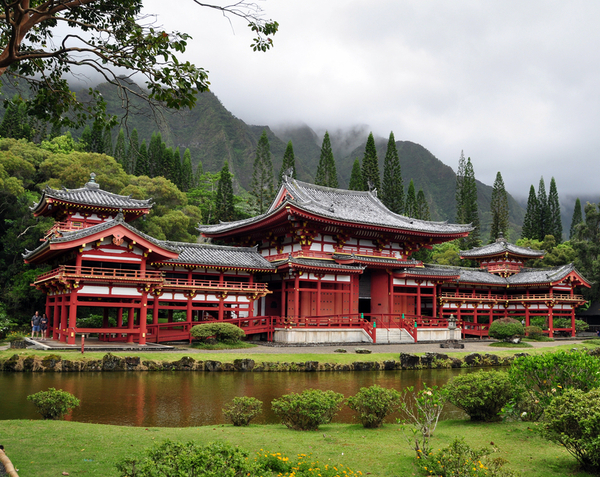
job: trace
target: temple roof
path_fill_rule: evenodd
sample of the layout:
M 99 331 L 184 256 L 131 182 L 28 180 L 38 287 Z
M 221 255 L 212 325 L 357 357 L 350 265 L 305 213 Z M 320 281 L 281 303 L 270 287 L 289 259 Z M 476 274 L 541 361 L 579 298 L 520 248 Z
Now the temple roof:
M 162 241 L 161 244 L 178 252 L 179 256 L 177 259 L 163 260 L 159 263 L 172 264 L 178 264 L 208 266 L 228 268 L 240 268 L 251 269 L 261 271 L 274 272 L 276 267 L 264 258 L 255 248 L 235 247 L 223 246 L 208 244 L 199 244 L 179 242 Z
M 333 271 L 342 271 L 353 273 L 362 273 L 365 267 L 363 266 L 356 266 L 340 264 L 332 260 L 295 257 L 291 256 L 286 259 L 272 262 L 277 268 L 287 265 L 292 268 L 307 269 L 325 269 Z
M 47 206 L 49 202 L 58 201 L 92 207 L 106 208 L 115 210 L 122 209 L 126 210 L 131 209 L 137 210 L 142 209 L 150 209 L 152 206 L 152 200 L 141 200 L 133 199 L 129 196 L 119 195 L 100 189 L 98 183 L 94 182 L 94 175 L 90 181 L 84 187 L 76 189 L 68 189 L 64 188 L 61 190 L 53 189 L 48 186 L 43 190 L 41 199 L 32 209 L 35 215 L 40 215 L 48 211 Z
M 477 284 L 508 287 L 522 285 L 547 285 L 561 281 L 573 272 L 579 277 L 585 286 L 589 286 L 589 282 L 580 274 L 573 264 L 569 264 L 557 267 L 540 269 L 530 268 L 523 268 L 519 272 L 507 277 L 503 277 L 495 274 L 490 273 L 483 269 L 450 266 L 430 265 L 426 265 L 422 268 L 406 269 L 405 274 L 412 275 L 425 274 L 429 275 L 434 273 L 438 274 L 459 275 L 456 280 L 458 284 Z
M 203 233 L 209 235 L 232 231 L 254 223 L 258 223 L 278 212 L 284 206 L 289 204 L 295 207 L 298 211 L 305 212 L 313 216 L 329 219 L 359 226 L 368 225 L 390 229 L 399 229 L 403 231 L 436 235 L 465 235 L 474 229 L 471 225 L 453 224 L 442 222 L 425 221 L 406 217 L 392 212 L 377 198 L 376 192 L 354 191 L 330 188 L 302 182 L 289 177 L 284 176 L 284 181 L 275 200 L 267 212 L 249 219 L 215 225 L 201 225 L 198 229 Z
M 460 251 L 460 258 L 482 258 L 505 254 L 530 258 L 540 258 L 545 255 L 545 251 L 541 250 L 534 250 L 528 247 L 520 247 L 510 243 L 505 239 L 501 237 L 494 242 L 490 244 L 464 251 Z
M 115 219 L 105 221 L 93 226 L 88 227 L 73 231 L 62 231 L 47 240 L 38 247 L 32 251 L 26 250 L 22 257 L 26 260 L 30 260 L 41 253 L 46 249 L 52 248 L 52 245 L 79 241 L 95 235 L 104 231 L 107 231 L 117 226 L 121 226 L 150 243 L 169 252 L 178 252 L 169 243 L 158 240 L 140 231 L 126 222 L 122 213 L 119 213 Z

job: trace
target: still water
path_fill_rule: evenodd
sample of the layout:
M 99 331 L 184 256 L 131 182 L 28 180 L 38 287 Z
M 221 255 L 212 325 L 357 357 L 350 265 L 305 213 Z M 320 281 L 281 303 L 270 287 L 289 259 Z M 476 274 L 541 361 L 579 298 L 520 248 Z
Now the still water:
M 468 371 L 461 369 L 437 370 L 338 372 L 292 372 L 252 373 L 230 372 L 215 373 L 201 372 L 119 372 L 85 373 L 10 373 L 0 372 L 0 419 L 40 419 L 33 405 L 26 399 L 27 395 L 52 387 L 70 392 L 81 400 L 81 405 L 66 419 L 81 422 L 148 427 L 186 427 L 225 423 L 220 409 L 235 396 L 252 396 L 263 401 L 263 414 L 252 423 L 275 423 L 279 422 L 270 409 L 270 401 L 286 394 L 310 388 L 336 391 L 347 397 L 353 395 L 361 388 L 375 384 L 400 391 L 409 386 L 421 389 L 423 384 L 442 386 L 453 376 Z M 353 423 L 353 412 L 344 406 L 333 422 Z M 448 404 L 442 418 L 460 418 L 464 416 L 460 410 Z

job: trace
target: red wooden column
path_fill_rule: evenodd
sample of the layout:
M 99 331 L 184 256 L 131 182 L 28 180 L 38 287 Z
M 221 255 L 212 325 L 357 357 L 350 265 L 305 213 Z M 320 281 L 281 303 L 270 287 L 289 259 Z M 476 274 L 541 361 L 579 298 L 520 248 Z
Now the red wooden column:
M 421 302 L 421 291 L 422 281 L 417 281 L 417 304 L 416 308 L 417 316 L 420 318 L 422 315 Z
M 139 337 L 139 345 L 146 345 L 147 323 L 147 310 L 148 292 L 144 291 L 142 294 L 142 300 L 139 315 L 140 332 Z
M 256 300 L 249 297 L 253 295 L 250 292 L 247 296 L 248 298 L 248 317 L 250 318 L 254 317 L 254 305 L 256 301 Z M 249 284 L 250 286 L 254 285 L 254 274 L 250 272 L 249 273 Z M 264 298 L 266 304 L 266 294 Z M 281 306 L 283 310 L 283 302 Z
M 432 314 L 434 319 L 437 318 L 437 285 L 434 281 L 433 283 L 432 292 Z
M 77 311 L 77 294 L 76 290 L 72 290 L 70 295 L 69 310 L 69 318 L 67 334 L 68 334 L 67 343 L 70 344 L 75 344 L 75 334 Z
M 66 301 L 66 297 L 63 293 L 61 296 L 61 306 L 60 304 L 61 309 L 60 314 L 61 314 L 60 327 L 60 342 L 66 342 L 67 338 L 67 314 Z
M 571 329 L 572 327 L 571 336 L 574 337 L 575 337 L 576 333 L 575 322 L 575 310 L 573 306 L 571 304 Z
M 134 308 L 130 306 L 128 313 L 128 331 L 132 331 L 134 327 Z M 127 343 L 133 343 L 133 334 L 129 333 L 127 335 Z
M 299 290 L 299 272 L 297 271 L 295 272 L 294 287 L 294 305 L 295 319 L 297 320 L 300 316 L 300 311 Z
M 318 274 L 317 281 L 317 297 L 316 310 L 316 314 L 317 316 L 321 316 L 321 295 L 322 289 L 321 287 L 323 275 L 322 274 Z
M 159 295 L 157 290 L 155 290 L 153 296 L 153 324 L 158 326 L 159 322 Z
M 58 340 L 60 339 L 60 311 L 58 300 L 58 296 L 55 292 L 54 297 L 54 309 L 53 316 L 52 329 L 53 333 L 52 338 Z

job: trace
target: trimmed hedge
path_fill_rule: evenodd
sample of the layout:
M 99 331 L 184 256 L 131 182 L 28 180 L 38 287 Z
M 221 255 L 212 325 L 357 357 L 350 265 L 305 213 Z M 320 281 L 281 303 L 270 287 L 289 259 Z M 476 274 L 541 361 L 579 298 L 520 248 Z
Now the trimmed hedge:
M 235 325 L 228 323 L 207 323 L 193 326 L 190 332 L 192 337 L 203 340 L 213 337 L 218 341 L 222 342 L 224 341 L 235 342 L 240 340 L 245 337 L 244 331 Z
M 489 336 L 493 338 L 505 341 L 515 337 L 520 337 L 524 336 L 524 332 L 523 325 L 518 321 L 512 318 L 503 318 L 496 320 L 490 325 L 489 332 Z

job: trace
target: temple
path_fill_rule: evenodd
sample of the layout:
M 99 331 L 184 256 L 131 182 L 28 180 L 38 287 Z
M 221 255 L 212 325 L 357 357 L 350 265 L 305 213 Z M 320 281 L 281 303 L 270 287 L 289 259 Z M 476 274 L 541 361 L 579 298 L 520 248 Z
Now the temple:
M 480 269 L 427 265 L 411 257 L 418 250 L 468 236 L 472 226 L 412 219 L 390 212 L 377 197 L 376 191 L 350 191 L 317 186 L 286 177 L 267 213 L 235 222 L 198 226 L 202 236 L 227 245 L 160 241 L 137 230 L 130 222 L 151 212 L 152 203 L 103 191 L 93 178 L 79 190 L 44 189 L 41 199 L 32 209 L 35 216 L 53 217 L 56 222 L 37 249 L 24 253 L 25 262 L 52 268 L 38 276 L 32 285 L 46 293 L 45 311 L 50 320 L 50 337 L 73 345 L 78 334 L 96 333 L 100 340 L 155 343 L 189 339 L 192 325 L 215 321 L 229 322 L 241 327 L 249 338 L 291 343 L 346 342 L 404 342 L 448 340 L 449 336 L 448 317 L 455 316 L 463 336 L 485 336 L 492 320 L 510 316 L 529 323 L 531 316 L 547 316 L 549 334 L 554 333 L 553 318 L 568 317 L 572 326 L 560 329 L 574 335 L 575 308 L 586 301 L 575 290 L 589 284 L 572 265 L 548 269 L 525 269 L 524 261 L 543 256 L 543 252 L 514 246 L 503 239 L 480 248 L 462 252 L 461 258 L 478 261 Z M 90 315 L 102 316 L 101 327 L 85 327 L 77 324 Z

